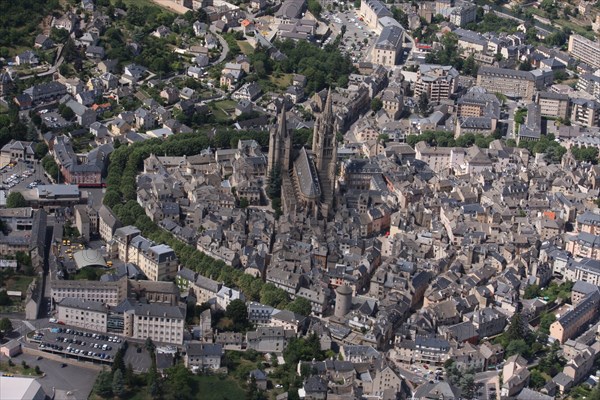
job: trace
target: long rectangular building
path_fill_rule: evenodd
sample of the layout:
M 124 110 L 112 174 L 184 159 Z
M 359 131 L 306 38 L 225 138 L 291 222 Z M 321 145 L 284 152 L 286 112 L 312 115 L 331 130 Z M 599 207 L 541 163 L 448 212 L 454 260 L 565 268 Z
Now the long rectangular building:
M 481 86 L 491 93 L 500 93 L 510 98 L 522 98 L 531 99 L 535 93 L 536 85 L 536 81 L 535 77 L 531 72 L 483 66 L 479 68 L 477 78 L 477 86 Z
M 600 68 L 600 43 L 588 39 L 582 36 L 576 34 L 572 34 L 569 39 L 568 46 L 568 51 L 571 56 L 578 59 L 594 68 Z
M 587 323 L 597 317 L 598 313 L 598 306 L 600 302 L 600 290 L 596 289 L 595 291 L 589 294 L 573 307 L 574 308 L 558 318 L 550 327 L 550 336 L 562 343 L 573 337 L 582 330 Z

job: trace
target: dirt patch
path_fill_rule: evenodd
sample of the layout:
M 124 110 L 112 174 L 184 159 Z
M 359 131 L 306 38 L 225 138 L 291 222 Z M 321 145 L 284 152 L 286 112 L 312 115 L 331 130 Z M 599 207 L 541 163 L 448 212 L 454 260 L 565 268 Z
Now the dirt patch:
M 151 0 L 155 3 L 161 6 L 162 7 L 167 8 L 175 12 L 180 14 L 184 14 L 188 11 L 192 11 L 192 10 L 172 0 Z

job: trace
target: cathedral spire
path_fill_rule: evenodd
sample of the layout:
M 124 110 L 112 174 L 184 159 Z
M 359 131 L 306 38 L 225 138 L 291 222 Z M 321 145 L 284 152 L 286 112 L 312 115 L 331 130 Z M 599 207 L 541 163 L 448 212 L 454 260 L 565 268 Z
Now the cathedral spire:
M 278 134 L 280 135 L 280 139 L 286 137 L 288 132 L 287 129 L 287 118 L 285 108 L 283 105 L 282 107 L 279 114 Z
M 328 117 L 333 115 L 332 100 L 332 94 L 331 85 L 328 90 L 328 92 L 326 102 L 324 109 L 324 112 L 326 115 Z

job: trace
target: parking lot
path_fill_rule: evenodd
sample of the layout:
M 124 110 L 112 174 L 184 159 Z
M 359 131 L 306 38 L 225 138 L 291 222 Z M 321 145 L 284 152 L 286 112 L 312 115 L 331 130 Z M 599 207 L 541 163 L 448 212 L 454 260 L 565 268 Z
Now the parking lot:
M 11 191 L 21 191 L 32 187 L 30 185 L 36 182 L 39 184 L 49 184 L 50 182 L 44 174 L 42 165 L 36 162 L 28 163 L 20 161 L 11 167 L 10 165 L 6 166 L 0 170 L 1 185 L 5 189 Z
M 344 12 L 323 13 L 322 17 L 328 20 L 333 32 L 337 35 L 340 31 L 342 26 L 346 25 L 346 31 L 343 39 L 340 45 L 340 51 L 349 55 L 353 62 L 366 61 L 370 58 L 370 54 L 371 48 L 378 36 L 360 19 L 357 10 L 351 10 Z
M 63 128 L 71 124 L 64 119 L 61 115 L 56 112 L 50 111 L 44 112 L 39 112 L 42 119 L 43 124 L 52 129 L 58 129 Z
M 42 357 L 24 353 L 12 358 L 12 361 L 16 364 L 20 364 L 23 360 L 32 368 L 38 366 L 44 375 L 38 379 L 44 390 L 48 395 L 52 395 L 53 391 L 63 391 L 71 393 L 74 399 L 87 399 L 91 392 L 94 383 L 99 372 L 93 369 L 73 367 L 72 365 L 65 367 L 61 367 L 63 363 Z
M 54 327 L 36 331 L 30 341 L 39 343 L 39 349 L 43 351 L 83 361 L 91 362 L 95 364 L 111 364 L 118 349 L 122 346 L 123 340 L 115 335 L 109 334 L 100 334 L 83 330 L 64 327 Z

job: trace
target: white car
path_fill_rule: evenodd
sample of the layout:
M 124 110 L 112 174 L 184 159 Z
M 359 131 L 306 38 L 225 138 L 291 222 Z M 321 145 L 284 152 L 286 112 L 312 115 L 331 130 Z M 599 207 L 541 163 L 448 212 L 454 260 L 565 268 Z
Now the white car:
M 49 321 L 51 323 L 56 323 L 59 321 L 55 318 L 50 318 Z

